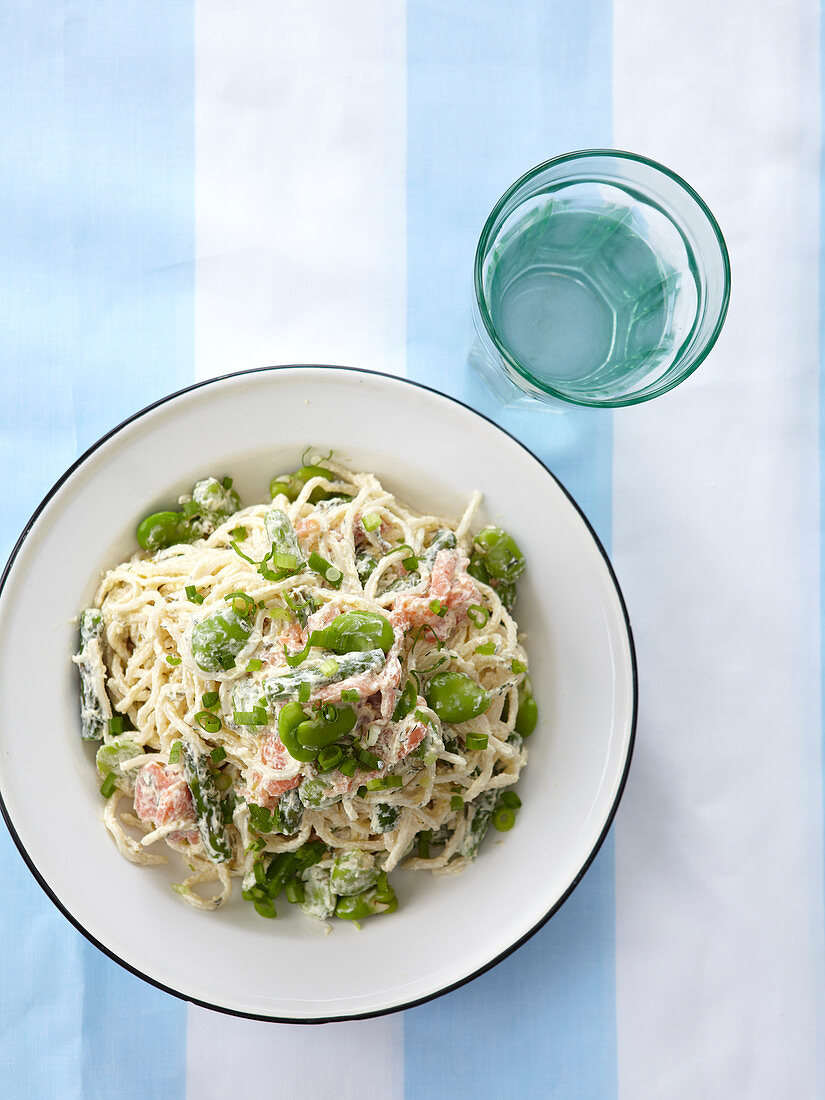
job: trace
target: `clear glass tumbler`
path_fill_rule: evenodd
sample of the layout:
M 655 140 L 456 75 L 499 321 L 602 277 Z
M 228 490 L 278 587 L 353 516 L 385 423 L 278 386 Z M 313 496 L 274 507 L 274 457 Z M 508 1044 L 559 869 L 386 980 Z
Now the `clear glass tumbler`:
M 518 405 L 535 399 L 594 407 L 615 407 L 640 403 L 670 391 L 698 367 L 715 343 L 726 317 L 730 287 L 730 268 L 726 245 L 716 220 L 702 199 L 686 182 L 662 165 L 638 155 L 612 150 L 585 150 L 560 156 L 535 167 L 513 184 L 494 207 L 482 230 L 475 257 L 474 342 L 469 361 L 506 405 Z

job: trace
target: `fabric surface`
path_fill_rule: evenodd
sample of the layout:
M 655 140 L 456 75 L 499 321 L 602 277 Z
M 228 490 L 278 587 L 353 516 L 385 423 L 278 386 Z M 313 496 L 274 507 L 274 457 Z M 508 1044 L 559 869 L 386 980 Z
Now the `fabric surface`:
M 4 829 L 0 838 L 0 1095 L 24 1098 L 222 1098 L 241 1087 L 245 1097 L 423 1098 L 815 1098 L 825 1094 L 822 640 L 823 302 L 822 12 L 814 0 L 752 5 L 740 0 L 355 0 L 105 0 L 32 0 L 0 6 L 0 458 L 6 478 L 0 529 L 3 558 L 48 487 L 106 429 L 168 391 L 217 374 L 278 362 L 336 362 L 405 375 L 457 396 L 498 420 L 545 460 L 578 500 L 609 550 L 627 601 L 638 651 L 641 705 L 635 759 L 610 838 L 568 903 L 529 943 L 482 978 L 427 1005 L 377 1020 L 304 1028 L 239 1020 L 185 1004 L 130 975 L 86 942 L 40 891 Z M 503 410 L 468 368 L 472 255 L 483 220 L 502 191 L 529 166 L 570 149 L 614 145 L 662 160 L 694 185 L 716 213 L 731 251 L 733 288 L 728 322 L 715 350 L 693 378 L 664 399 L 617 412 Z

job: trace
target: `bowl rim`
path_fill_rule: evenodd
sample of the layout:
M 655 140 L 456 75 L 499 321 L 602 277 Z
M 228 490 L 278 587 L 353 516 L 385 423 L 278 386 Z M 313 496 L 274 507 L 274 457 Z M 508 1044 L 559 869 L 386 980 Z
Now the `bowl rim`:
M 484 223 L 476 247 L 473 268 L 474 303 L 488 338 L 509 369 L 551 398 L 570 406 L 603 409 L 630 407 L 643 403 L 670 392 L 692 375 L 710 354 L 717 342 L 725 323 L 729 307 L 731 290 L 731 265 L 726 240 L 715 216 L 705 201 L 684 178 L 664 164 L 649 157 L 622 149 L 594 147 L 574 150 L 546 160 L 527 170 L 504 191 L 491 210 Z M 598 399 L 572 396 L 536 378 L 510 352 L 497 333 L 489 312 L 483 286 L 483 267 L 487 244 L 499 215 L 512 197 L 526 184 L 543 172 L 569 162 L 587 161 L 600 158 L 610 158 L 635 162 L 660 173 L 680 187 L 695 204 L 710 226 L 718 244 L 722 267 L 723 291 L 717 319 L 705 345 L 690 367 L 667 385 L 659 387 L 654 384 L 650 387 L 614 398 Z
M 490 970 L 516 951 L 539 931 L 569 898 L 592 864 L 610 830 L 624 792 L 634 751 L 638 714 L 638 673 L 634 640 L 625 600 L 609 556 L 590 522 L 572 495 L 543 461 L 511 432 L 463 401 L 418 381 L 365 368 L 331 364 L 302 363 L 270 365 L 231 372 L 196 382 L 159 398 L 122 420 L 101 436 L 70 465 L 46 493 L 24 526 L 0 574 L 0 599 L 16 559 L 41 514 L 67 480 L 105 443 L 130 424 L 177 398 L 210 385 L 249 375 L 300 369 L 337 371 L 369 376 L 415 387 L 457 405 L 485 421 L 511 439 L 537 462 L 556 483 L 584 523 L 604 562 L 619 602 L 628 642 L 631 674 L 632 708 L 627 750 L 617 791 L 601 832 L 585 861 L 566 891 L 533 927 L 494 958 L 461 979 L 422 997 L 389 1007 L 364 1012 L 324 1017 L 282 1017 L 233 1009 L 188 995 L 148 975 L 123 959 L 94 936 L 65 906 L 50 887 L 30 856 L 16 830 L 0 789 L 0 812 L 13 841 L 27 867 L 42 890 L 63 916 L 96 948 L 131 974 L 184 1002 L 232 1016 L 263 1022 L 302 1024 L 321 1024 L 377 1018 L 422 1005 L 464 986 Z

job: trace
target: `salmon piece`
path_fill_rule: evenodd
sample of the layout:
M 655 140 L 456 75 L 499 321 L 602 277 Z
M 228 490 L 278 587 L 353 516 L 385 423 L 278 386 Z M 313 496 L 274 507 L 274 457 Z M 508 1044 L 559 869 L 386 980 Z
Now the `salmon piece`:
M 262 763 L 267 766 L 267 771 L 253 766 L 249 772 L 249 792 L 253 801 L 270 809 L 274 806 L 281 794 L 300 785 L 302 778 L 299 764 L 290 755 L 280 740 L 276 731 L 272 730 L 268 732 L 262 743 L 260 752 Z M 284 773 L 283 777 L 273 776 L 272 771 Z
M 195 824 L 196 819 L 192 795 L 180 769 L 150 761 L 141 768 L 136 779 L 134 803 L 135 812 L 140 819 L 160 827 L 177 822 Z M 177 840 L 183 837 L 193 842 L 198 841 L 199 833 L 195 830 L 170 833 L 168 839 Z
M 438 552 L 434 561 L 427 590 L 424 594 L 401 594 L 395 601 L 390 617 L 393 627 L 401 631 L 426 625 L 430 626 L 440 640 L 444 641 L 463 617 L 471 604 L 480 602 L 481 595 L 473 579 L 467 572 L 469 557 L 460 549 L 445 549 Z M 430 602 L 437 600 L 447 609 L 447 615 L 439 616 L 431 609 Z

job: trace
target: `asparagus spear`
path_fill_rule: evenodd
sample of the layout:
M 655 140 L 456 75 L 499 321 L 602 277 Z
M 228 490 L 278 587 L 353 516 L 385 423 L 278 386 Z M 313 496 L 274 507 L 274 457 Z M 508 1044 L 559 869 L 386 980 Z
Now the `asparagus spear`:
M 112 707 L 106 691 L 106 670 L 102 656 L 101 647 L 104 625 L 103 613 L 98 609 L 89 607 L 80 614 L 80 651 L 72 658 L 80 673 L 81 717 L 81 735 L 83 740 L 102 740 L 108 721 L 112 716 Z
M 202 843 L 209 858 L 216 863 L 225 862 L 231 858 L 232 849 L 224 824 L 220 798 L 207 755 L 201 753 L 186 743 L 183 747 L 184 775 L 192 795 L 195 808 L 198 829 Z

